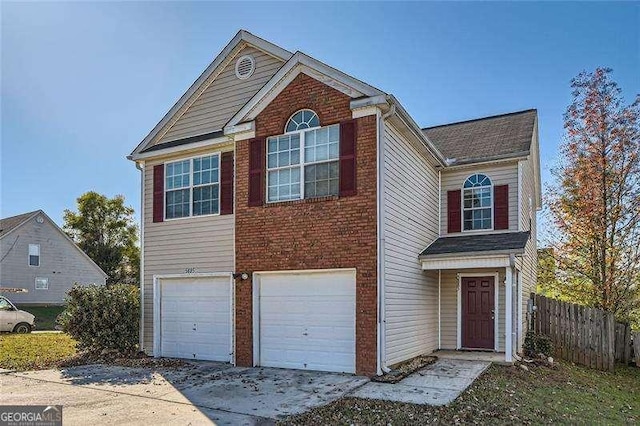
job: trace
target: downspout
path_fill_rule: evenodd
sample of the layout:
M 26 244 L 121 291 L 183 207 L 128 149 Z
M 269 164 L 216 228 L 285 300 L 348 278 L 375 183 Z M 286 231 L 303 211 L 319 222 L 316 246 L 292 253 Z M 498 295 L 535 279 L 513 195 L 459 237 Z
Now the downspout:
M 441 347 L 441 269 L 439 269 L 438 272 L 438 348 L 440 351 Z
M 383 115 L 379 109 L 375 112 L 378 126 L 376 138 L 377 150 L 377 223 L 378 240 L 377 255 L 378 295 L 378 315 L 377 332 L 378 350 L 377 375 L 391 371 L 386 365 L 386 332 L 385 325 L 386 321 L 385 294 L 384 258 L 385 250 L 384 221 L 384 142 L 385 126 L 384 121 L 396 112 L 393 104 L 389 111 Z
M 145 172 L 144 161 L 140 162 L 135 162 L 136 167 L 141 173 L 141 181 L 140 214 L 141 214 L 140 221 L 140 296 L 140 321 L 139 344 L 139 350 L 144 352 L 144 310 L 145 302 L 144 295 L 145 297 L 144 288 L 144 221 L 144 213 L 145 215 L 144 206 L 145 203 L 144 196 Z

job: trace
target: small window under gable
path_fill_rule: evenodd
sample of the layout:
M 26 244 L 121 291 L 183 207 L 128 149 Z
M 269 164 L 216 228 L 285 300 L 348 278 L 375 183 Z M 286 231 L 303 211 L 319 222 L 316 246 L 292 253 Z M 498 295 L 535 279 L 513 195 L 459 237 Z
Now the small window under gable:
M 484 230 L 493 228 L 493 216 L 492 212 L 493 208 L 492 195 L 493 190 L 490 178 L 483 174 L 474 174 L 466 179 L 463 186 L 463 230 L 467 231 L 472 230 Z

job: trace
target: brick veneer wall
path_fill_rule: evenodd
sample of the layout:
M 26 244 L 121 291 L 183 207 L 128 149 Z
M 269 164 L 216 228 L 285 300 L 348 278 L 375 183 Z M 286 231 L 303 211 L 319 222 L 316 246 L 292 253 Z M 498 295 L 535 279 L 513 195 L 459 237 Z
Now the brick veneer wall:
M 376 120 L 374 115 L 357 119 L 357 195 L 343 198 L 335 197 L 278 203 L 256 207 L 248 207 L 249 141 L 239 141 L 236 146 L 236 270 L 244 272 L 341 268 L 356 268 L 356 373 L 369 375 L 376 374 L 377 344 L 376 180 Z M 286 122 L 292 114 L 300 109 L 309 108 L 317 113 L 323 126 L 351 119 L 350 97 L 304 74 L 300 74 L 256 117 L 256 137 L 265 137 L 282 134 Z M 251 366 L 253 361 L 252 308 L 252 281 L 237 281 L 236 294 L 236 361 L 238 365 Z

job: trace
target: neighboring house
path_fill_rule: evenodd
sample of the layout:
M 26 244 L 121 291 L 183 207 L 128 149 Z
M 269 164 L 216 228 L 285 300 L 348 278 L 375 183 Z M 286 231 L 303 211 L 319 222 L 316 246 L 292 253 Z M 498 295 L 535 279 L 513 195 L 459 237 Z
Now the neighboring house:
M 14 303 L 20 305 L 63 305 L 67 291 L 75 284 L 105 284 L 107 276 L 42 210 L 38 210 L 0 220 L 0 287 L 26 289 L 27 293 L 11 293 L 5 295 Z
M 142 172 L 142 247 L 143 300 L 141 344 L 146 353 L 162 356 L 228 361 L 242 366 L 263 366 L 378 374 L 397 363 L 439 349 L 480 349 L 500 352 L 508 362 L 521 347 L 526 323 L 526 300 L 536 284 L 536 213 L 541 204 L 536 110 L 531 110 L 425 129 L 420 128 L 395 97 L 299 52 L 294 54 L 241 30 L 129 157 Z

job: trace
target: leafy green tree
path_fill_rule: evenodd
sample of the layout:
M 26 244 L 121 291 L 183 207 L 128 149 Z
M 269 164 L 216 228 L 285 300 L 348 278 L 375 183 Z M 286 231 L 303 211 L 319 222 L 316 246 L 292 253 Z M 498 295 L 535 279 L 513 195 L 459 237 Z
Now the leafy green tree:
M 102 268 L 108 275 L 107 284 L 121 283 L 138 284 L 140 272 L 139 266 L 140 252 L 138 244 L 138 228 L 133 218 L 134 211 L 132 207 L 126 206 L 124 197 L 120 195 L 112 198 L 91 191 L 84 194 L 77 199 L 77 212 L 65 209 L 64 216 L 64 230 L 92 260 Z

